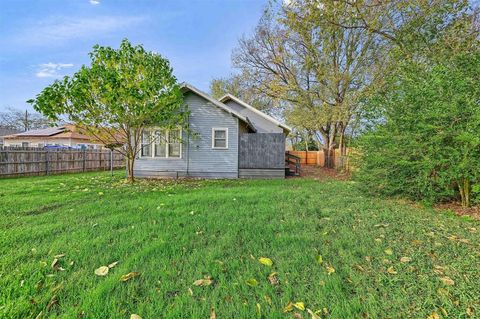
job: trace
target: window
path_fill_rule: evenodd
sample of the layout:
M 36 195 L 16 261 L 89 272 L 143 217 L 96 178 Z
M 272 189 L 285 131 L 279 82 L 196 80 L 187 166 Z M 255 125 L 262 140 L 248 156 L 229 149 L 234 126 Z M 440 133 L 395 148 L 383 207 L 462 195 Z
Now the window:
M 212 128 L 212 148 L 221 149 L 227 149 L 228 147 L 228 128 Z
M 144 130 L 142 137 L 141 156 L 144 157 L 169 158 L 181 158 L 181 129 L 168 130 L 160 129 L 154 129 L 150 130 Z
M 22 142 L 22 147 L 29 147 L 29 142 Z
M 143 157 L 147 157 L 151 156 L 151 150 L 150 135 L 150 131 L 146 130 L 145 129 L 142 133 L 141 150 L 141 156 Z

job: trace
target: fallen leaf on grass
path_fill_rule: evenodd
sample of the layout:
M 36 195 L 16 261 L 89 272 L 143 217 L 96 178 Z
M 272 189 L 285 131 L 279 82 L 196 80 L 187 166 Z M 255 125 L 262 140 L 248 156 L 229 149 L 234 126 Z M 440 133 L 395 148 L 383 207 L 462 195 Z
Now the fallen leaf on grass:
M 401 263 L 406 263 L 411 261 L 412 259 L 409 257 L 401 257 L 400 260 Z
M 450 277 L 446 276 L 445 277 L 441 277 L 440 280 L 446 285 L 451 286 L 455 284 L 454 279 L 453 281 Z
M 112 268 L 116 266 L 119 262 L 120 261 L 116 261 L 114 262 L 109 264 L 108 267 L 108 268 Z
M 216 316 L 214 308 L 211 308 L 210 317 L 210 319 L 216 319 Z
M 55 255 L 54 258 L 61 258 L 65 256 L 65 254 L 63 253 L 61 254 Z
M 330 275 L 335 272 L 335 269 L 333 267 L 327 266 L 326 269 L 328 275 Z
M 246 284 L 252 287 L 254 287 L 258 285 L 258 281 L 255 279 L 254 278 L 246 280 Z
M 293 315 L 294 318 L 297 319 L 303 319 L 303 315 L 302 317 L 301 313 L 295 312 Z
M 389 274 L 397 274 L 397 272 L 394 268 L 393 266 L 392 266 L 388 268 L 387 271 Z
M 267 266 L 271 266 L 273 265 L 273 261 L 269 258 L 263 257 L 261 257 L 258 259 L 260 263 Z
M 293 304 L 294 307 L 302 311 L 306 310 L 305 309 L 305 307 L 304 302 L 297 302 Z
M 131 314 L 130 319 L 142 319 L 139 315 L 135 314 Z
M 274 272 L 270 274 L 267 278 L 269 281 L 271 285 L 278 285 L 279 283 L 279 281 L 277 275 L 279 275 L 275 272 Z
M 124 282 L 125 282 L 135 277 L 140 275 L 140 273 L 138 272 L 128 272 L 130 273 L 121 276 L 120 280 Z
M 208 276 L 203 279 L 201 279 L 194 281 L 193 285 L 198 286 L 208 286 L 212 284 L 213 282 L 213 280 Z
M 55 269 L 58 268 L 59 264 L 58 265 L 59 260 L 57 258 L 53 258 L 55 259 L 52 261 L 51 267 Z
M 316 258 L 317 263 L 321 265 L 323 262 L 323 257 L 321 255 L 317 255 Z
M 283 312 L 287 313 L 288 312 L 292 311 L 294 307 L 292 302 L 290 302 L 283 308 Z
M 109 269 L 110 268 L 106 266 L 102 266 L 94 270 L 95 275 L 100 276 L 106 276 L 108 273 Z
M 307 308 L 307 310 L 306 308 L 307 312 L 311 317 L 311 319 L 320 319 L 321 317 L 313 312 L 311 309 Z
M 432 313 L 432 314 L 427 317 L 427 319 L 441 319 L 439 315 L 435 312 Z
M 387 248 L 384 252 L 388 255 L 392 255 L 393 254 L 393 250 L 391 248 Z

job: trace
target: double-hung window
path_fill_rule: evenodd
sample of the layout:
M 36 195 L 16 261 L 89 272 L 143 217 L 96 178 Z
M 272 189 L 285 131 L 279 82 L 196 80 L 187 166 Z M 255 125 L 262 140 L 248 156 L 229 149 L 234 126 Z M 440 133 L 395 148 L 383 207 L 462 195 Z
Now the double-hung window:
M 168 130 L 157 128 L 153 129 L 144 129 L 142 136 L 142 140 L 141 157 L 166 158 L 181 158 L 181 137 L 182 133 L 181 129 L 174 129 Z
M 227 149 L 228 147 L 228 128 L 212 128 L 212 148 L 217 149 Z

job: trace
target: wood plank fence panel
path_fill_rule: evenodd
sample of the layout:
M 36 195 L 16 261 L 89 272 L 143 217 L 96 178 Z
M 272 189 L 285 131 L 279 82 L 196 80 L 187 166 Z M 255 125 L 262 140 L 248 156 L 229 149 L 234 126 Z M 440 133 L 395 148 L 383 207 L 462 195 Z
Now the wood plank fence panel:
M 260 133 L 250 134 L 246 133 L 244 134 L 240 134 L 239 140 L 239 169 L 284 169 L 285 165 L 285 137 L 283 133 Z
M 125 167 L 125 161 L 124 156 L 117 151 L 103 150 L 55 150 L 39 148 L 23 147 L 0 147 L 0 177 L 26 176 L 29 175 L 44 175 L 57 174 L 71 172 L 80 172 L 100 170 L 109 170 L 112 164 L 114 169 Z

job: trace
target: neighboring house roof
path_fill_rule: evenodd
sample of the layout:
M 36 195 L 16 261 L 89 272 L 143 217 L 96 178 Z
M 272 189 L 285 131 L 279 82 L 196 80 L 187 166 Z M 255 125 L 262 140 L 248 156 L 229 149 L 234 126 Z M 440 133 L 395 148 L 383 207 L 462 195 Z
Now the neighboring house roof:
M 249 119 L 245 116 L 233 110 L 226 105 L 210 96 L 202 91 L 187 83 L 182 83 L 181 88 L 184 93 L 189 91 L 194 93 L 200 96 L 228 113 L 230 113 L 244 122 L 254 131 L 256 131 L 257 130 Z
M 282 123 L 270 116 L 264 113 L 250 105 L 238 98 L 230 94 L 226 94 L 226 95 L 219 99 L 220 102 L 225 103 L 230 100 L 231 100 L 260 116 L 278 126 L 291 133 L 292 129 L 292 128 Z
M 67 124 L 67 125 L 42 129 L 28 131 L 20 133 L 8 135 L 3 138 L 7 139 L 11 139 L 13 140 L 17 139 L 38 138 L 50 139 L 69 138 L 88 140 L 93 142 L 93 138 L 84 134 L 82 134 L 76 126 L 71 124 Z

